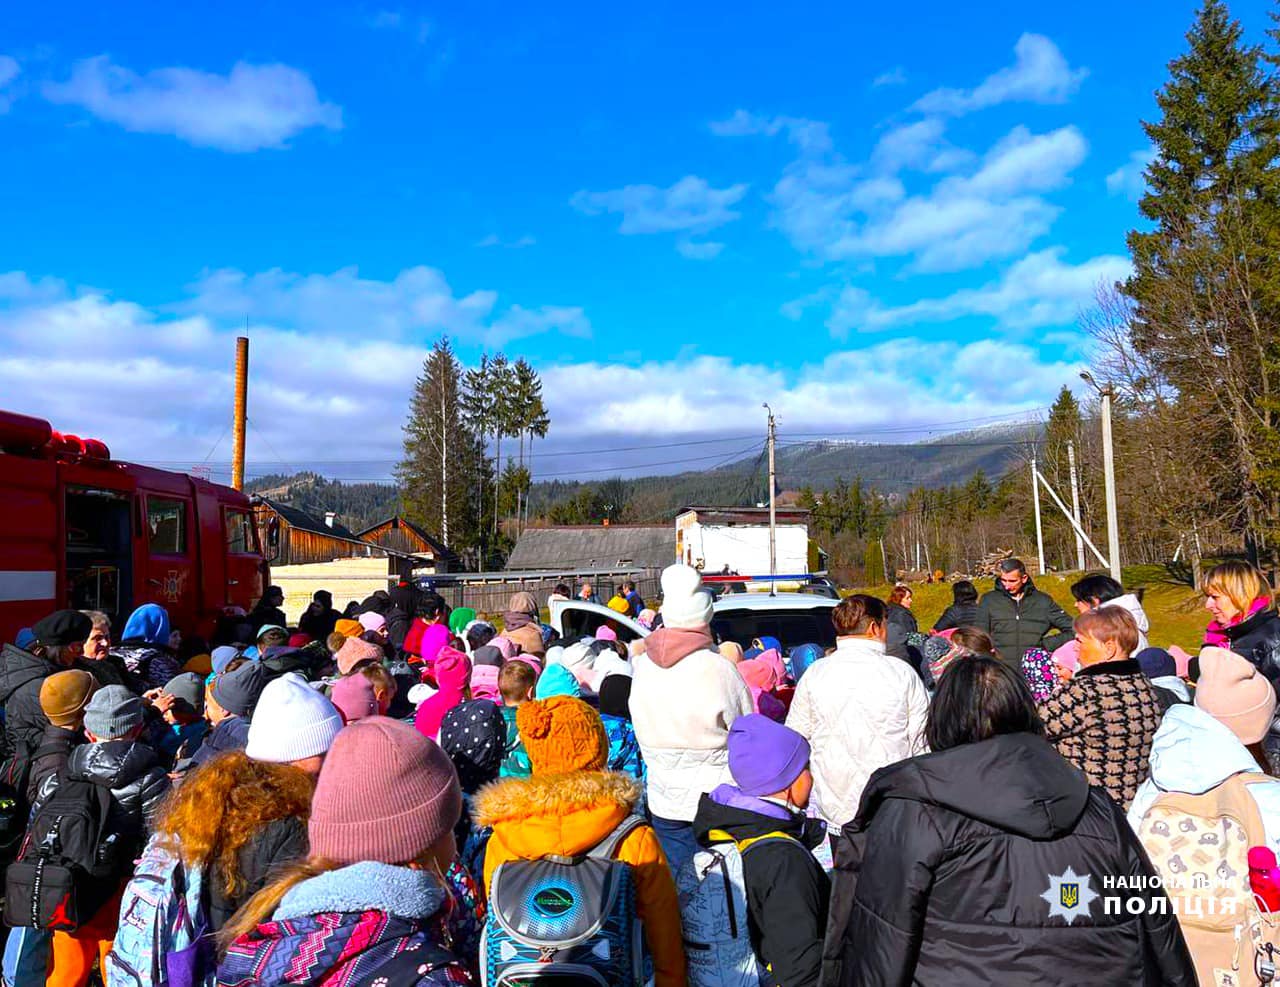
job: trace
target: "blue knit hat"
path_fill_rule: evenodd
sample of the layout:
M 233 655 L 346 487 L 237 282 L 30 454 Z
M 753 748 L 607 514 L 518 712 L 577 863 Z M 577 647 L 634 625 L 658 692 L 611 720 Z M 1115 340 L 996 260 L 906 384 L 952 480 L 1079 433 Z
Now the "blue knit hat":
M 811 752 L 809 743 L 797 732 L 761 714 L 750 714 L 737 718 L 730 729 L 727 743 L 729 767 L 737 786 L 745 795 L 756 796 L 772 795 L 787 789 L 808 766 Z
M 1150 647 L 1138 653 L 1136 658 L 1144 674 L 1149 678 L 1175 676 L 1177 673 L 1175 660 L 1168 651 L 1157 647 Z
M 563 665 L 553 664 L 548 666 L 538 679 L 535 690 L 535 698 L 541 700 L 547 699 L 555 696 L 566 696 L 574 698 L 581 698 L 581 688 L 577 680 Z

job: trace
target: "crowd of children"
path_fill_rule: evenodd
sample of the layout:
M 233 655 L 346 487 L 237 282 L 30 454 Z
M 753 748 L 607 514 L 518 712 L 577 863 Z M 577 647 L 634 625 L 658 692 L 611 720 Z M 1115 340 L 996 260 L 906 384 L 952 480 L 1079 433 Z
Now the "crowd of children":
M 0 834 L 7 843 L 5 983 L 130 985 L 414 985 L 594 982 L 665 986 L 1062 982 L 1064 973 L 1108 983 L 1247 983 L 1255 959 L 1280 945 L 1250 888 L 1258 851 L 1280 850 L 1280 783 L 1272 775 L 1280 625 L 1264 576 L 1242 563 L 1218 567 L 1205 582 L 1213 621 L 1198 659 L 1150 647 L 1140 603 L 1103 576 L 1080 581 L 1071 642 L 1016 561 L 982 601 L 967 583 L 933 633 L 906 629 L 912 595 L 845 597 L 833 611 L 834 649 L 803 642 L 715 640 L 712 601 L 695 570 L 679 564 L 663 572 L 658 611 L 625 586 L 608 603 L 619 615 L 649 613 L 650 634 L 628 642 L 610 621 L 582 639 L 558 640 L 530 594 L 517 592 L 496 621 L 428 594 L 376 594 L 340 615 L 319 592 L 291 634 L 274 591 L 249 615 L 228 615 L 211 647 L 172 635 L 164 610 L 151 603 L 130 617 L 119 647 L 103 614 L 54 612 L 0 653 L 4 732 Z M 1154 878 L 1174 884 L 1187 871 L 1217 882 L 1178 889 L 1240 906 L 1239 927 L 1217 927 L 1160 904 Z M 1145 881 L 1117 914 L 1099 903 L 1106 874 Z M 1009 629 L 1001 617 L 1030 598 L 1044 626 Z

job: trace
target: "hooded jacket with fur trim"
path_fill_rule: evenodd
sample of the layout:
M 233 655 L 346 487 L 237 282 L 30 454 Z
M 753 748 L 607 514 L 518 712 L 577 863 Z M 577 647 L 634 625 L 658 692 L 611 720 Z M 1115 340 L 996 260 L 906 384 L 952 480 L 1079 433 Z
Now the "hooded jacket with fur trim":
M 477 825 L 493 827 L 484 862 L 484 885 L 487 893 L 498 865 L 510 860 L 534 860 L 549 854 L 571 856 L 584 853 L 599 843 L 635 810 L 640 792 L 636 781 L 620 773 L 580 771 L 501 780 L 481 790 L 475 798 L 474 815 Z M 655 968 L 656 987 L 683 987 L 687 978 L 680 923 L 678 898 L 670 870 L 654 830 L 646 824 L 635 828 L 620 844 L 616 857 L 632 866 L 636 883 L 638 911 Z

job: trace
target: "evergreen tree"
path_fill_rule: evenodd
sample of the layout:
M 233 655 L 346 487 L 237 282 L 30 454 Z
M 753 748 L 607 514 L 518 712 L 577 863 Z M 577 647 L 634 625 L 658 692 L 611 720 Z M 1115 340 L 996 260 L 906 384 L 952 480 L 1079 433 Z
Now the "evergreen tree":
M 476 437 L 468 428 L 462 411 L 463 371 L 446 336 L 433 345 L 414 388 L 404 432 L 404 457 L 396 471 L 408 517 L 430 531 L 439 533 L 441 540 L 458 551 L 475 547 L 480 526 L 479 507 L 473 494 L 483 462 L 478 460 Z
M 1226 505 L 1235 504 L 1237 530 L 1253 533 L 1274 525 L 1280 481 L 1280 455 L 1275 434 L 1280 386 L 1277 327 L 1280 314 L 1280 176 L 1277 172 L 1277 114 L 1275 82 L 1264 72 L 1260 48 L 1245 43 L 1241 29 L 1220 0 L 1205 0 L 1187 37 L 1188 51 L 1169 63 L 1170 79 L 1156 96 L 1162 118 L 1144 127 L 1157 153 L 1146 174 L 1148 188 L 1139 207 L 1153 227 L 1128 234 L 1135 272 L 1121 287 L 1134 304 L 1129 329 L 1133 349 L 1167 385 L 1183 428 L 1194 429 L 1202 441 L 1201 454 L 1219 462 Z

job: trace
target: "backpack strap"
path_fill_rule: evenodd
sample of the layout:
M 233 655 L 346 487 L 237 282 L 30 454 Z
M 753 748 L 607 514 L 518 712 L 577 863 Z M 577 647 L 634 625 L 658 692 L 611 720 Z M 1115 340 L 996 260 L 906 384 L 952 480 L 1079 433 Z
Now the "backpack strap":
M 613 859 L 618 849 L 627 836 L 640 826 L 645 825 L 646 821 L 642 816 L 630 814 L 619 825 L 587 854 L 588 857 L 600 859 Z
M 783 841 L 791 843 L 803 849 L 807 854 L 808 850 L 797 838 L 778 830 L 758 836 L 736 841 L 739 853 L 745 855 L 749 849 L 764 842 L 772 842 Z

